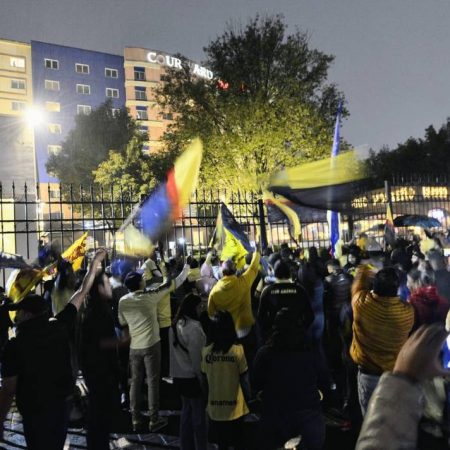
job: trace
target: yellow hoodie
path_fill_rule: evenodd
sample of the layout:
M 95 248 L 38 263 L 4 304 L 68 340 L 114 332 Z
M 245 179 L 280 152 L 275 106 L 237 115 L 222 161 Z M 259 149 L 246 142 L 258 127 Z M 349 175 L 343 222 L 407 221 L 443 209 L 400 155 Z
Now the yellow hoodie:
M 225 276 L 217 282 L 210 292 L 208 303 L 208 313 L 211 317 L 219 311 L 227 311 L 232 315 L 238 337 L 244 337 L 250 330 L 255 321 L 252 313 L 251 304 L 251 287 L 258 273 L 260 258 L 259 253 L 255 252 L 248 268 L 242 275 L 238 276 L 235 275 Z

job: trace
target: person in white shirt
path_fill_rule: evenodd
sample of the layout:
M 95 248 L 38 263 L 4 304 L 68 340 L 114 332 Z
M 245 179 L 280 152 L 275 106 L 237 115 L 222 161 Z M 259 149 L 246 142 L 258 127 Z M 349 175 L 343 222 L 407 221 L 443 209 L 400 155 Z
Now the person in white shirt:
M 131 374 L 130 397 L 130 404 L 133 426 L 136 431 L 140 431 L 143 427 L 144 418 L 140 412 L 142 382 L 145 373 L 147 378 L 148 392 L 148 402 L 150 417 L 149 428 L 151 432 L 157 431 L 167 425 L 167 419 L 159 416 L 159 383 L 161 367 L 161 349 L 157 309 L 159 303 L 166 295 L 181 285 L 185 281 L 190 267 L 186 265 L 178 277 L 174 280 L 168 280 L 156 289 L 144 291 L 145 282 L 141 274 L 136 272 L 130 272 L 125 279 L 125 285 L 130 292 L 119 300 L 119 321 L 122 327 L 128 327 L 131 339 L 130 350 L 130 366 Z
M 180 450 L 206 450 L 206 432 L 205 409 L 201 387 L 201 359 L 202 349 L 206 343 L 206 338 L 198 318 L 198 309 L 201 303 L 201 297 L 189 293 L 182 301 L 169 331 L 170 353 L 170 374 L 181 396 L 182 402 L 182 407 L 180 423 Z

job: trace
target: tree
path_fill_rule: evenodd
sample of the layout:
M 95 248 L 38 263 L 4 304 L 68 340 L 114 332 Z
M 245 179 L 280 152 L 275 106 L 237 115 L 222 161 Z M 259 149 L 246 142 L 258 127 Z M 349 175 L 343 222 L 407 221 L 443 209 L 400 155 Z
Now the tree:
M 327 72 L 334 57 L 310 48 L 307 34 L 298 32 L 287 36 L 287 27 L 281 16 L 262 18 L 258 16 L 241 29 L 229 25 L 223 35 L 211 42 L 205 49 L 207 59 L 205 63 L 214 73 L 216 79 L 207 81 L 194 75 L 191 65 L 184 59 L 183 70 L 170 69 L 169 74 L 171 81 L 159 89 L 158 98 L 163 108 L 174 113 L 175 121 L 168 129 L 163 138 L 169 151 L 176 153 L 193 137 L 198 136 L 203 139 L 205 151 L 201 174 L 202 185 L 206 187 L 244 188 L 255 191 L 259 190 L 270 173 L 283 167 L 295 165 L 305 160 L 317 159 L 330 153 L 337 105 L 343 96 L 334 85 L 327 83 Z
M 93 171 L 98 167 L 100 163 L 107 159 L 110 151 L 114 150 L 120 154 L 124 153 L 130 141 L 139 133 L 137 124 L 129 115 L 126 109 L 122 109 L 118 112 L 113 114 L 111 101 L 108 101 L 92 111 L 90 115 L 77 115 L 75 121 L 75 127 L 70 132 L 62 144 L 62 149 L 60 153 L 51 155 L 46 165 L 47 171 L 53 174 L 65 185 L 73 184 L 75 186 L 81 185 L 88 186 L 93 182 Z
M 172 155 L 164 153 L 148 154 L 143 153 L 143 148 L 144 138 L 141 136 L 135 136 L 130 142 L 124 152 L 114 151 L 110 151 L 108 159 L 102 162 L 94 172 L 95 182 L 104 188 L 108 188 L 113 180 L 125 190 L 145 195 L 161 180 L 165 178 L 167 172 L 173 162 L 171 158 Z
M 366 166 L 369 177 L 380 182 L 391 179 L 393 175 L 414 176 L 419 175 L 434 176 L 445 175 L 449 173 L 450 169 L 450 119 L 447 119 L 447 123 L 442 125 L 438 132 L 431 124 L 426 130 L 424 138 L 415 139 L 411 137 L 394 149 L 389 149 L 389 147 L 384 147 L 378 152 L 371 150 L 369 157 L 366 162 Z

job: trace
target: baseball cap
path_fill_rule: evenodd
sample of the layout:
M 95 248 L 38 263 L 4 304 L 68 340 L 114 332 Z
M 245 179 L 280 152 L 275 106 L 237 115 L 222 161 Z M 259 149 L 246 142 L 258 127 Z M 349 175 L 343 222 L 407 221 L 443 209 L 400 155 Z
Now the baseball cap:
M 30 294 L 25 297 L 22 301 L 8 305 L 8 310 L 13 311 L 23 310 L 30 312 L 34 314 L 39 314 L 45 312 L 47 308 L 47 305 L 44 299 L 40 296 L 36 294 Z

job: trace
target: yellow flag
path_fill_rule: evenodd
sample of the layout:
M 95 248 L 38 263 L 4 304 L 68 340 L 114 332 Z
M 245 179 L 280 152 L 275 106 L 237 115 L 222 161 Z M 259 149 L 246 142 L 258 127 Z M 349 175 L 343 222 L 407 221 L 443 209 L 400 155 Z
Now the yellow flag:
M 154 248 L 154 246 L 149 238 L 148 238 L 131 224 L 128 224 L 123 231 L 118 231 L 116 234 L 116 249 L 118 253 L 131 256 L 144 257 L 150 256 Z
M 46 274 L 45 270 L 41 270 L 32 268 L 27 269 L 17 269 L 12 272 L 9 277 L 6 284 L 6 295 L 15 303 L 19 302 L 29 293 L 30 293 Z
M 78 239 L 67 249 L 62 253 L 62 257 L 71 263 L 72 263 L 72 267 L 74 272 L 78 271 L 81 267 L 86 251 L 86 242 L 88 235 L 86 231 L 82 236 Z

